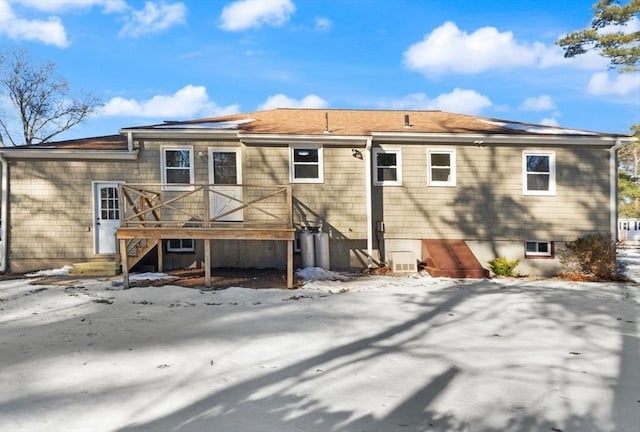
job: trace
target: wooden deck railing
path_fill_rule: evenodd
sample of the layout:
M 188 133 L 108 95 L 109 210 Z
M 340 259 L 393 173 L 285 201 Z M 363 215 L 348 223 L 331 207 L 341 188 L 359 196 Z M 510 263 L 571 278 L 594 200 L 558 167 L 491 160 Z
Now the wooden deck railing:
M 191 227 L 210 228 L 229 222 L 229 217 L 236 215 L 234 223 L 241 222 L 243 226 L 264 226 L 293 227 L 291 185 L 215 185 L 211 184 L 189 185 L 189 190 L 167 190 L 168 184 L 120 184 L 121 227 L 145 227 L 149 228 L 172 227 Z M 226 205 L 219 209 L 215 204 L 217 200 L 225 201 Z

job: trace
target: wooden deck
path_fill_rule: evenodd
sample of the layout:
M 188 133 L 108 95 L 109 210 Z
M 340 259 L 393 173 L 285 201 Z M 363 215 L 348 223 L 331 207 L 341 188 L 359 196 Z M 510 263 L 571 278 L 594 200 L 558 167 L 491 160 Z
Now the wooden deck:
M 211 240 L 274 240 L 287 242 L 287 287 L 293 288 L 293 242 L 295 238 L 293 223 L 291 185 L 285 185 L 186 185 L 185 190 L 171 190 L 171 184 L 121 184 L 119 188 L 121 225 L 116 231 L 124 285 L 125 289 L 129 287 L 129 275 L 131 268 L 152 250 L 158 249 L 158 271 L 162 271 L 163 253 L 162 240 L 175 239 L 193 239 L 204 243 L 205 286 L 211 287 Z

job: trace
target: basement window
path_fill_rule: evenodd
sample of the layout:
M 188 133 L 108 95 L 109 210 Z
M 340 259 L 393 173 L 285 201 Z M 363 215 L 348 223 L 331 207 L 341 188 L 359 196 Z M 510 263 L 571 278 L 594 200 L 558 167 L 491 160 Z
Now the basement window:
M 195 252 L 195 247 L 193 239 L 171 239 L 167 241 L 167 246 L 166 248 L 167 252 L 187 253 L 191 252 L 191 253 Z
M 530 241 L 525 241 L 525 258 L 553 257 L 554 252 L 553 249 L 553 242 L 549 241 Z

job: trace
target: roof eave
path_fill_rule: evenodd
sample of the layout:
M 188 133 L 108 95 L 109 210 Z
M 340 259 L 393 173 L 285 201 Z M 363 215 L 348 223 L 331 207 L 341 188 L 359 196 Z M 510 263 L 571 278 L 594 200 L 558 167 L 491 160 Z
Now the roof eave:
M 46 159 L 69 160 L 118 160 L 123 161 L 132 160 L 136 160 L 138 156 L 138 150 L 131 151 L 87 150 L 39 149 L 5 149 L 0 152 L 6 159 Z
M 239 133 L 238 137 L 243 143 L 248 144 L 277 145 L 292 143 L 303 143 L 329 145 L 365 145 L 370 136 L 362 135 L 333 135 L 329 133 L 321 135 L 311 134 L 247 134 Z
M 375 140 L 392 140 L 398 142 L 408 142 L 406 143 L 425 142 L 456 143 L 461 144 L 466 142 L 471 145 L 488 144 L 515 144 L 538 145 L 599 145 L 612 146 L 622 141 L 632 142 L 636 139 L 630 136 L 614 135 L 573 135 L 569 136 L 555 135 L 527 134 L 503 134 L 481 133 L 444 133 L 372 132 L 371 134 Z
M 190 129 L 167 129 L 139 128 L 126 128 L 120 130 L 120 134 L 131 134 L 133 139 L 153 139 L 157 140 L 180 139 L 188 138 L 191 139 L 231 139 L 237 139 L 239 131 L 235 129 L 233 130 Z

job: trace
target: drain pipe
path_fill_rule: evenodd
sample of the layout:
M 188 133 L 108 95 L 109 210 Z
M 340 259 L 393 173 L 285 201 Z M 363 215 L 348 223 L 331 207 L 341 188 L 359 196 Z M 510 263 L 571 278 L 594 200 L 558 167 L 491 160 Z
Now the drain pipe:
M 619 148 L 628 143 L 635 141 L 635 139 L 629 140 L 617 139 L 615 145 L 612 146 L 610 150 L 610 229 L 612 241 L 617 243 L 618 239 L 617 214 L 618 208 L 617 196 L 618 190 L 617 178 L 618 164 L 618 159 L 617 155 Z
M 367 140 L 365 150 L 365 171 L 366 193 L 367 221 L 367 261 L 368 268 L 374 268 L 373 259 L 373 228 L 372 189 L 373 185 L 372 178 L 372 163 L 371 159 L 372 137 L 368 137 Z
M 1 223 L 0 240 L 1 247 L 0 254 L 0 273 L 5 273 L 7 270 L 8 238 L 7 234 L 8 230 L 8 191 L 9 181 L 8 165 L 7 161 L 4 157 L 3 153 L 0 152 L 1 178 L 1 212 L 0 219 Z

